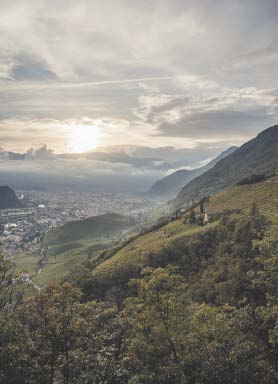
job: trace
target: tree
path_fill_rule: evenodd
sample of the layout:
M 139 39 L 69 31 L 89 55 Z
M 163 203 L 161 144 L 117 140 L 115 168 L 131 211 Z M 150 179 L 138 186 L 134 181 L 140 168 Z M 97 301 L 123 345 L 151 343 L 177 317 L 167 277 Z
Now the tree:
M 75 367 L 74 363 L 75 357 L 73 352 L 77 338 L 80 333 L 82 325 L 85 325 L 84 320 L 81 315 L 79 306 L 80 294 L 79 290 L 68 284 L 60 286 L 51 285 L 37 294 L 34 299 L 21 306 L 18 313 L 19 324 L 21 331 L 11 348 L 16 347 L 17 354 L 14 361 L 14 373 L 20 373 L 23 381 L 25 377 L 26 383 L 53 384 L 54 382 L 67 384 L 72 381 L 75 375 Z
M 186 299 L 185 292 L 187 286 L 186 282 L 174 267 L 146 269 L 142 279 L 133 280 L 132 285 L 137 286 L 137 295 L 133 298 L 129 298 L 124 312 L 129 329 L 126 345 L 127 349 L 125 361 L 130 373 L 130 383 L 170 383 L 181 384 L 185 383 L 216 384 L 241 382 L 258 384 L 262 382 L 263 373 L 256 361 L 260 349 L 253 340 L 250 332 L 242 331 L 239 327 L 239 311 L 234 307 L 227 305 L 222 308 L 190 302 Z
M 188 220 L 188 224 L 194 224 L 196 221 L 196 216 L 195 211 L 193 208 L 190 212 Z
M 17 276 L 15 273 L 14 265 L 7 260 L 5 260 L 3 255 L 0 255 L 0 381 L 8 384 L 9 369 L 7 368 L 9 363 L 9 353 L 7 353 L 7 348 L 14 339 L 16 330 L 15 312 L 18 306 L 22 301 L 22 291 L 17 283 Z
M 19 308 L 17 314 L 18 319 L 16 332 L 5 351 L 10 356 L 6 384 L 80 384 L 123 384 L 125 375 L 121 367 L 121 353 L 123 336 L 125 332 L 116 306 L 110 306 L 105 303 L 99 303 L 92 301 L 85 303 L 81 302 L 82 297 L 80 290 L 67 283 L 60 285 L 50 285 L 39 293 L 32 299 Z

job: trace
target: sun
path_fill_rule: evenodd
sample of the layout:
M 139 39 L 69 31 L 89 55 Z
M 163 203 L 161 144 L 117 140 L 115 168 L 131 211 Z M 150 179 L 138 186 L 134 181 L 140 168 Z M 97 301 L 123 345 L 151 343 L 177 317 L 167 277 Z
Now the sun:
M 71 128 L 71 131 L 68 145 L 70 152 L 76 153 L 80 153 L 87 152 L 96 148 L 98 144 L 98 130 L 96 126 L 80 125 L 76 125 Z

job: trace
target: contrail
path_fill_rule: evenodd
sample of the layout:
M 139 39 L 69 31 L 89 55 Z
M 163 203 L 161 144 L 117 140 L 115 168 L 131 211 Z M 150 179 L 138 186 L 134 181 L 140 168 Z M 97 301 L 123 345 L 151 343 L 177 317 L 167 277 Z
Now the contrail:
M 140 82 L 163 81 L 165 81 L 186 78 L 186 75 L 178 75 L 176 76 L 153 77 L 141 78 L 137 78 L 117 80 L 107 80 L 90 82 L 78 83 L 58 83 L 38 84 L 31 83 L 31 84 L 27 83 L 21 85 L 19 89 L 37 89 L 41 90 L 46 89 L 54 89 L 73 88 L 89 86 L 114 85 L 112 84 L 124 84 Z M 4 84 L 4 87 L 0 82 L 0 89 L 4 91 L 6 89 L 10 90 L 11 89 L 17 89 L 19 88 L 18 84 L 8 83 L 10 84 Z
M 158 77 L 138 78 L 129 79 L 115 80 L 107 80 L 95 82 L 87 82 L 74 85 L 77 86 L 97 85 L 118 84 L 130 83 L 139 82 L 158 81 L 171 80 L 184 77 L 185 76 L 165 76 L 163 77 Z

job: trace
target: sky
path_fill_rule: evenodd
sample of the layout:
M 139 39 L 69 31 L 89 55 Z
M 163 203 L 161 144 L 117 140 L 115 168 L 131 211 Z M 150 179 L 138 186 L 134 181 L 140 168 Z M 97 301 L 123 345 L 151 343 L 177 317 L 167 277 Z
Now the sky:
M 84 152 L 97 147 L 124 145 L 156 148 L 163 147 L 187 148 L 196 154 L 206 150 L 209 157 L 232 145 L 239 145 L 262 130 L 277 123 L 278 103 L 278 0 L 125 0 L 109 1 L 87 0 L 0 0 L 0 147 L 6 150 L 23 151 L 45 144 L 57 152 Z

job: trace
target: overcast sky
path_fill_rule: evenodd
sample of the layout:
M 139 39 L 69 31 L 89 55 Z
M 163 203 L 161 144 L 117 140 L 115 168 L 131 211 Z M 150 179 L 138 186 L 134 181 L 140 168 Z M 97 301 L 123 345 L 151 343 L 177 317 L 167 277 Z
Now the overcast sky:
M 45 143 L 57 151 L 67 151 L 77 136 L 76 132 L 82 131 L 84 146 L 84 135 L 88 134 L 88 141 L 92 140 L 92 147 L 123 144 L 198 148 L 207 146 L 222 149 L 234 144 L 239 144 L 277 122 L 278 98 L 278 0 L 120 0 L 114 1 L 80 0 L 0 0 L 0 147 L 20 151 Z

